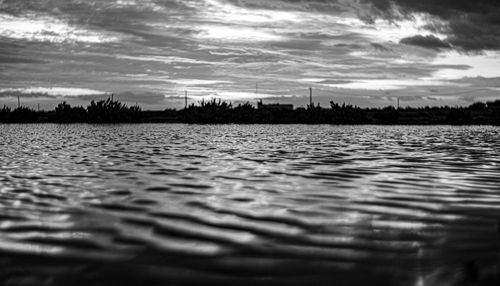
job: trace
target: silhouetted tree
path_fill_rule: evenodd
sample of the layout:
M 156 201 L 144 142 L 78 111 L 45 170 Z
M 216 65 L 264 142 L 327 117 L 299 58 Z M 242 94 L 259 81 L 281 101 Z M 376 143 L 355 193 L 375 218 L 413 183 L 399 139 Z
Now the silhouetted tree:
M 470 124 L 472 123 L 472 119 L 471 112 L 469 109 L 461 108 L 453 108 L 455 109 L 450 109 L 447 116 L 447 121 L 449 124 L 456 125 L 463 125 Z
M 87 108 L 87 121 L 91 123 L 109 123 L 132 122 L 141 122 L 141 110 L 139 106 L 128 107 L 124 104 L 109 98 L 105 100 L 101 100 L 97 102 L 91 101 L 90 105 Z
M 38 121 L 38 116 L 36 111 L 30 108 L 22 106 L 20 106 L 12 111 L 10 114 L 10 118 L 9 122 L 24 123 L 34 123 Z
M 0 109 L 0 122 L 9 122 L 10 117 L 11 113 L 11 109 L 8 107 L 4 105 L 2 109 Z
M 67 123 L 86 122 L 87 118 L 87 114 L 86 110 L 82 107 L 72 107 L 64 101 L 58 104 L 54 111 L 55 111 L 53 115 L 52 121 L 57 122 L 63 123 Z
M 249 102 L 246 102 L 246 103 L 242 105 L 240 104 L 234 108 L 234 115 L 235 123 L 252 123 L 252 122 L 255 117 L 256 110 L 255 109 Z
M 487 105 L 485 103 L 481 102 L 476 102 L 469 106 L 469 109 L 475 111 L 485 111 L 487 109 Z
M 398 122 L 399 116 L 399 112 L 392 106 L 387 106 L 376 113 L 374 117 L 378 120 L 378 123 L 387 124 L 397 124 Z
M 368 123 L 367 119 L 366 112 L 359 107 L 344 103 L 341 105 L 330 100 L 331 113 L 332 111 L 331 118 L 331 123 L 340 124 L 355 124 Z

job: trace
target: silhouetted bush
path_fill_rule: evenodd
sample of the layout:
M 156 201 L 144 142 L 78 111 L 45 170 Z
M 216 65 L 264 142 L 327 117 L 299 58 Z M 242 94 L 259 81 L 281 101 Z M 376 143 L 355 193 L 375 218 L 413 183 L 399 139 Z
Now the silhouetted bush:
M 490 109 L 490 119 L 489 123 L 493 125 L 500 125 L 500 105 L 495 105 L 488 109 Z M 500 104 L 500 101 L 499 102 Z
M 140 107 L 136 106 L 128 107 L 124 104 L 109 98 L 105 100 L 101 100 L 97 102 L 91 101 L 91 104 L 87 108 L 87 122 L 92 123 L 118 123 L 122 122 L 126 123 L 135 122 L 141 122 L 141 111 Z
M 396 124 L 398 123 L 399 115 L 399 111 L 397 110 L 392 106 L 389 106 L 384 108 L 377 112 L 376 113 L 374 117 L 378 120 L 378 123 L 387 124 Z
M 36 111 L 27 107 L 25 107 L 21 106 L 13 110 L 10 114 L 10 122 L 25 123 L 34 123 L 38 121 L 38 117 Z
M 235 119 L 235 123 L 248 123 L 253 121 L 255 117 L 256 111 L 256 110 L 253 105 L 247 102 L 248 103 L 246 103 L 242 105 L 240 104 L 234 108 L 235 116 L 234 121 Z
M 487 109 L 487 105 L 485 103 L 481 102 L 477 102 L 473 103 L 473 104 L 469 106 L 469 109 L 473 111 L 485 111 Z
M 472 122 L 472 117 L 471 112 L 469 109 L 459 108 L 454 108 L 456 109 L 452 109 L 448 112 L 447 121 L 448 124 L 457 125 L 462 125 L 471 124 Z
M 232 121 L 231 114 L 232 109 L 232 104 L 221 100 L 211 99 L 213 100 L 207 101 L 203 100 L 198 107 L 193 104 L 188 107 L 184 112 L 184 121 L 190 123 L 226 123 Z
M 10 117 L 11 111 L 12 110 L 8 107 L 4 105 L 2 109 L 0 109 L 0 122 L 8 122 Z
M 330 105 L 332 113 L 331 118 L 331 123 L 340 124 L 361 124 L 368 123 L 366 112 L 360 108 L 349 104 L 347 105 L 344 103 L 341 105 L 330 100 Z
M 66 102 L 62 102 L 56 107 L 53 116 L 52 121 L 56 122 L 65 123 L 75 123 L 86 122 L 87 118 L 87 114 L 86 110 L 82 107 L 72 107 L 68 104 Z

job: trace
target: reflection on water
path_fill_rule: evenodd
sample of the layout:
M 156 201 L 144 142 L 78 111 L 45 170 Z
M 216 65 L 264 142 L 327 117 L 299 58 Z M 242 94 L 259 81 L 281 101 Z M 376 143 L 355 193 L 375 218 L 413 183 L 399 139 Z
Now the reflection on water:
M 498 254 L 498 236 L 495 224 L 500 215 L 500 128 L 476 127 L 278 126 L 118 125 L 97 126 L 85 125 L 0 125 L 0 281 L 5 285 L 189 285 L 193 284 L 300 285 L 307 283 L 330 285 L 437 285 L 453 279 L 467 261 L 473 261 L 485 268 L 494 264 Z

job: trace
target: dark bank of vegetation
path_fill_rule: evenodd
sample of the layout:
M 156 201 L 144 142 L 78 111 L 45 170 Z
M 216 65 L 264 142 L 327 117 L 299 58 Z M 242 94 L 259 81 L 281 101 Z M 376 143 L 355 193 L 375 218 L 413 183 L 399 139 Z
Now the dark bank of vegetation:
M 78 107 L 73 107 L 65 102 L 58 104 L 53 111 L 38 111 L 22 106 L 12 110 L 4 106 L 0 111 L 0 122 L 5 123 L 139 123 L 143 121 L 143 112 L 139 106 L 133 106 L 129 107 L 118 101 L 110 98 L 96 102 L 91 101 L 90 105 L 85 108 L 80 106 Z
M 143 122 L 172 123 L 200 123 L 204 124 L 223 123 L 268 124 L 290 124 L 294 123 L 307 124 L 412 124 L 420 125 L 437 124 L 466 125 L 500 125 L 500 100 L 484 103 L 478 102 L 466 107 L 425 107 L 415 108 L 409 107 L 397 109 L 391 106 L 380 108 L 362 108 L 348 104 L 341 104 L 330 102 L 330 108 L 310 105 L 305 108 L 290 109 L 267 107 L 257 108 L 249 103 L 241 104 L 235 106 L 231 103 L 219 100 L 203 101 L 199 105 L 192 104 L 185 109 L 179 110 L 168 109 L 163 111 L 142 111 L 138 105 L 129 107 L 118 101 L 109 98 L 96 102 L 92 101 L 88 107 L 73 107 L 65 102 L 60 103 L 53 111 L 38 111 L 22 106 L 12 110 L 4 106 L 0 111 L 0 122 L 5 123 L 139 123 Z

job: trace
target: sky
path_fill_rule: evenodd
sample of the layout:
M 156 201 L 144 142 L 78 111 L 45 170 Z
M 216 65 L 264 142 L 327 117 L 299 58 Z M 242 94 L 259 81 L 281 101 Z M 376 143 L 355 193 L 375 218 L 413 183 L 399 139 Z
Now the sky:
M 116 99 L 131 105 L 137 103 L 145 109 L 183 108 L 185 91 L 191 104 L 203 99 L 218 98 L 238 103 L 249 101 L 292 103 L 298 107 L 308 104 L 310 86 L 314 93 L 314 102 L 326 107 L 330 101 L 349 103 L 364 107 L 379 107 L 396 104 L 398 97 L 402 106 L 468 105 L 474 102 L 500 99 L 500 3 L 495 0 L 272 0 L 0 0 L 0 105 L 16 106 L 18 95 L 23 105 L 51 110 L 58 102 L 65 101 L 73 105 L 87 105 L 90 101 L 106 98 L 113 92 Z

